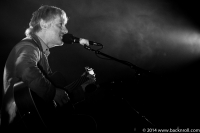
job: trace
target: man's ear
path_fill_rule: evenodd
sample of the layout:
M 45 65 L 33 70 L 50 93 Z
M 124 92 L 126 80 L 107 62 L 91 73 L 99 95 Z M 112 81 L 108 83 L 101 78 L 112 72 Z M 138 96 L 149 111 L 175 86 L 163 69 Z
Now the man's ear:
M 50 22 L 46 22 L 42 19 L 41 18 L 40 25 L 42 29 L 46 29 L 50 27 Z

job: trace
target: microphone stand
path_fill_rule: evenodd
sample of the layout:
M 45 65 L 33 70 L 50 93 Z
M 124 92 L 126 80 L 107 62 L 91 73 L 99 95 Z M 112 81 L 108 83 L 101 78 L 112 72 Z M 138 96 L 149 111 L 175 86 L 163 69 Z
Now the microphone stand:
M 138 67 L 135 65 L 127 61 L 122 60 L 118 59 L 106 54 L 101 52 L 98 50 L 93 49 L 90 47 L 86 45 L 84 45 L 84 48 L 90 51 L 95 52 L 95 54 L 98 54 L 106 57 L 113 60 L 128 66 L 132 69 L 136 70 L 137 75 L 138 75 L 139 77 L 141 72 L 145 73 L 149 75 L 151 75 L 150 71 L 148 71 Z M 141 115 L 138 111 L 134 109 L 126 99 L 121 96 L 122 97 L 118 97 L 122 100 L 123 104 L 124 102 L 131 107 L 132 111 L 133 109 L 137 114 L 141 116 L 141 118 L 144 118 L 146 122 L 147 121 L 151 126 L 155 127 L 155 125 L 148 120 L 145 116 Z M 114 83 L 113 81 L 112 83 Z

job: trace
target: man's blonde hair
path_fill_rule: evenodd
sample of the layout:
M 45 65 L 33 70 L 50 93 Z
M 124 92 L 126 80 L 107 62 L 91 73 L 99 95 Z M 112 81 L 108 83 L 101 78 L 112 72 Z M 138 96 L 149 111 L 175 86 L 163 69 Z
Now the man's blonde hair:
M 26 36 L 30 36 L 30 34 L 35 33 L 41 30 L 40 23 L 41 19 L 47 22 L 51 21 L 51 20 L 55 19 L 55 18 L 58 14 L 62 19 L 63 17 L 64 23 L 65 24 L 66 24 L 68 20 L 68 17 L 67 17 L 65 12 L 61 9 L 57 7 L 53 6 L 43 5 L 45 6 L 42 6 L 36 11 L 32 14 L 32 16 L 31 20 L 29 24 L 29 28 L 26 29 L 25 34 Z

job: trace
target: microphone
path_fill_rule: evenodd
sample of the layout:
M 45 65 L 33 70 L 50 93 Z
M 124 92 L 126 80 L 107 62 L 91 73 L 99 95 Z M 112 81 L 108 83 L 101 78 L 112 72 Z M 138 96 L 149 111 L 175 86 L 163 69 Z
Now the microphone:
M 75 37 L 71 34 L 67 33 L 69 34 L 64 34 L 63 37 L 63 39 L 62 39 L 64 43 L 65 43 L 69 44 L 78 43 L 84 46 L 85 45 L 90 46 L 88 45 L 100 46 L 104 46 L 102 44 L 92 41 L 82 38 Z

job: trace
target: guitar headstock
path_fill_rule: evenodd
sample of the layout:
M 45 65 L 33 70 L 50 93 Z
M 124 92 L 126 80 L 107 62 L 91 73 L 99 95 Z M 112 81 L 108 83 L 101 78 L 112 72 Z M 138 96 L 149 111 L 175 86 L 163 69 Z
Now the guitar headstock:
M 88 67 L 85 67 L 86 73 L 87 73 L 95 77 L 96 74 L 95 74 L 93 69 Z

